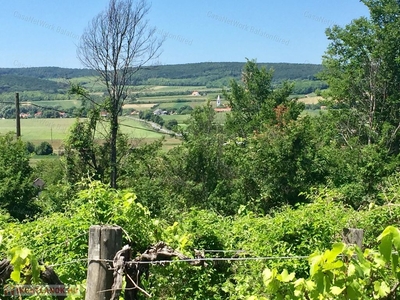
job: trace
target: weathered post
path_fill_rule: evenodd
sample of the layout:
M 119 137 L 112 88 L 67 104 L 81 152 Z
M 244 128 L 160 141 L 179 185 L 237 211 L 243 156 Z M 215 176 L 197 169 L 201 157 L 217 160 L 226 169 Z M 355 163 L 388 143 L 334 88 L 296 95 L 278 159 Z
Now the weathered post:
M 363 229 L 349 228 L 344 228 L 343 231 L 343 241 L 345 244 L 352 245 L 356 245 L 361 249 L 362 249 L 363 243 L 363 237 L 364 233 Z
M 15 96 L 16 115 L 16 135 L 18 139 L 21 135 L 20 117 L 20 110 L 19 97 L 19 93 L 16 93 Z
M 113 260 L 115 255 L 122 247 L 122 229 L 117 226 L 100 226 L 96 225 L 90 227 L 89 232 L 88 268 L 87 275 L 87 279 L 86 300 L 109 300 L 111 297 L 111 289 L 113 282 L 113 277 L 112 262 L 108 262 Z

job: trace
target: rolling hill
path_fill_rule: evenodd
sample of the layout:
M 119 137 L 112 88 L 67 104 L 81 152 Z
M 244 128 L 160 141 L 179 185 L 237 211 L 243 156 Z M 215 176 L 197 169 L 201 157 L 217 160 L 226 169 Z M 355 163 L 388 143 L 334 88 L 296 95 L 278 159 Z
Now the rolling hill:
M 206 62 L 202 63 L 197 63 L 170 65 L 162 65 L 146 67 L 136 72 L 132 78 L 132 85 L 153 85 L 176 86 L 192 86 L 223 87 L 228 85 L 231 79 L 240 80 L 242 69 L 245 63 L 237 62 Z M 24 90 L 56 90 L 64 87 L 59 84 L 55 85 L 54 79 L 65 79 L 69 80 L 75 78 L 94 76 L 95 71 L 87 69 L 73 69 L 53 67 L 38 67 L 36 68 L 0 68 L 0 87 L 7 87 L 7 91 Z M 260 63 L 260 65 L 274 69 L 274 82 L 280 82 L 284 80 L 305 81 L 316 81 L 316 74 L 322 70 L 322 66 L 313 64 L 273 63 Z M 22 86 L 18 81 L 25 82 Z M 34 78 L 38 80 L 29 80 L 29 78 Z M 47 81 L 49 85 L 44 84 Z

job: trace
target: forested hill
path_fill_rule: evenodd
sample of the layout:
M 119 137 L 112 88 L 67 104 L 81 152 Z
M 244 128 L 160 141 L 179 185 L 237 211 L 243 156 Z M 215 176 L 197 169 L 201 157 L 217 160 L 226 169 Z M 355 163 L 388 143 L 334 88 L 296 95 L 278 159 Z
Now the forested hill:
M 200 86 L 220 87 L 227 86 L 232 78 L 240 81 L 241 74 L 244 64 L 240 62 L 205 62 L 203 63 L 197 63 L 170 65 L 161 65 L 148 67 L 144 68 L 135 74 L 132 79 L 132 84 L 139 85 L 143 84 L 150 85 L 159 85 Z M 0 68 L 0 74 L 2 84 L 6 84 L 8 79 L 15 83 L 16 76 L 20 76 L 27 84 L 31 81 L 26 81 L 26 77 L 33 77 L 39 79 L 43 79 L 64 78 L 68 79 L 81 77 L 92 76 L 96 74 L 93 70 L 85 69 L 74 69 L 54 67 L 38 67 L 36 68 Z M 274 69 L 274 81 L 279 82 L 283 80 L 315 80 L 315 75 L 322 70 L 322 66 L 313 64 L 272 63 L 259 63 L 261 65 Z M 8 84 L 11 88 L 11 83 Z
M 65 78 L 67 79 L 88 76 L 92 76 L 96 74 L 93 70 L 83 69 L 64 68 L 56 67 L 32 67 L 30 68 L 0 68 L 0 76 L 9 75 L 22 76 L 38 78 L 42 79 L 59 78 Z
M 230 79 L 233 78 L 239 80 L 245 63 L 237 62 L 206 62 L 199 63 L 172 65 L 164 65 L 147 68 L 138 72 L 134 78 L 135 83 L 139 84 L 148 83 L 146 84 L 173 85 L 206 85 L 210 83 L 220 86 L 228 85 Z M 276 63 L 260 63 L 260 65 L 274 69 L 274 81 L 291 80 L 304 80 L 302 79 L 314 80 L 317 73 L 322 70 L 322 65 L 310 64 Z
M 68 88 L 68 84 L 64 83 L 60 83 L 50 80 L 33 77 L 28 76 L 8 75 L 0 75 L 0 93 L 3 92 L 31 91 L 42 91 L 46 93 L 57 93 Z

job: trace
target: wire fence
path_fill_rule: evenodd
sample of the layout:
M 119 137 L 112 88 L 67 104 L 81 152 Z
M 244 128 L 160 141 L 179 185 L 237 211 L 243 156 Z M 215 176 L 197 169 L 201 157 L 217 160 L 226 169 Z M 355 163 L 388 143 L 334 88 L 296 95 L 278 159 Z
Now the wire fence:
M 187 262 L 193 262 L 204 261 L 208 262 L 223 261 L 233 262 L 234 261 L 254 261 L 277 260 L 304 260 L 309 259 L 309 256 L 259 256 L 257 257 L 218 257 L 196 258 L 168 260 L 139 261 L 130 261 L 130 263 L 155 265 L 160 264 Z M 68 262 L 53 264 L 47 266 L 50 267 L 54 267 L 84 262 L 88 263 L 93 261 L 102 262 L 113 263 L 113 260 L 103 259 L 94 259 L 82 258 L 80 259 L 75 259 Z M 212 252 L 218 251 L 216 252 L 226 252 L 221 250 L 208 250 Z M 236 252 L 233 250 L 228 250 L 228 252 Z

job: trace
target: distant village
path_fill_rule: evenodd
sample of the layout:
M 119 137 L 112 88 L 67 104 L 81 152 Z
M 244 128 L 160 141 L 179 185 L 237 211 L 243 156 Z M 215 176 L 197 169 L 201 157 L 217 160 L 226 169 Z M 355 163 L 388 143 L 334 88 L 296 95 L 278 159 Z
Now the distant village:
M 219 94 L 216 100 L 216 106 L 214 109 L 215 112 L 227 112 L 231 111 L 231 108 L 221 103 L 221 98 Z M 172 110 L 174 111 L 158 108 L 153 111 L 153 114 L 159 116 L 164 115 L 177 114 L 181 114 L 179 110 Z M 193 91 L 191 95 L 192 96 L 203 96 L 197 91 Z M 135 112 L 135 111 L 130 114 L 138 114 L 138 112 Z M 153 107 L 155 107 L 159 104 L 155 104 L 155 106 Z
M 20 117 L 21 119 L 36 118 L 67 118 L 69 117 L 67 113 L 65 112 L 60 112 L 56 111 L 55 113 L 52 113 L 50 117 L 46 116 L 47 115 L 42 112 L 44 111 L 39 111 L 33 114 L 29 113 L 20 113 Z
M 37 118 L 66 118 L 70 117 L 68 113 L 55 109 L 47 108 L 41 111 L 36 109 L 33 111 L 27 107 L 20 108 L 25 111 L 20 113 L 20 119 Z M 174 114 L 185 114 L 190 113 L 191 110 L 189 106 L 184 106 L 179 109 L 173 110 L 169 110 L 157 108 L 152 111 L 152 114 L 158 116 Z M 221 103 L 221 99 L 220 95 L 218 95 L 215 106 L 214 111 L 218 113 L 221 112 L 227 112 L 231 111 L 231 108 Z M 191 96 L 195 97 L 200 96 L 204 96 L 197 91 L 192 91 Z M 101 117 L 106 117 L 109 115 L 105 110 L 100 112 Z M 130 114 L 133 115 L 137 115 L 140 113 L 134 109 Z M 158 106 L 156 103 L 153 107 L 154 108 Z

